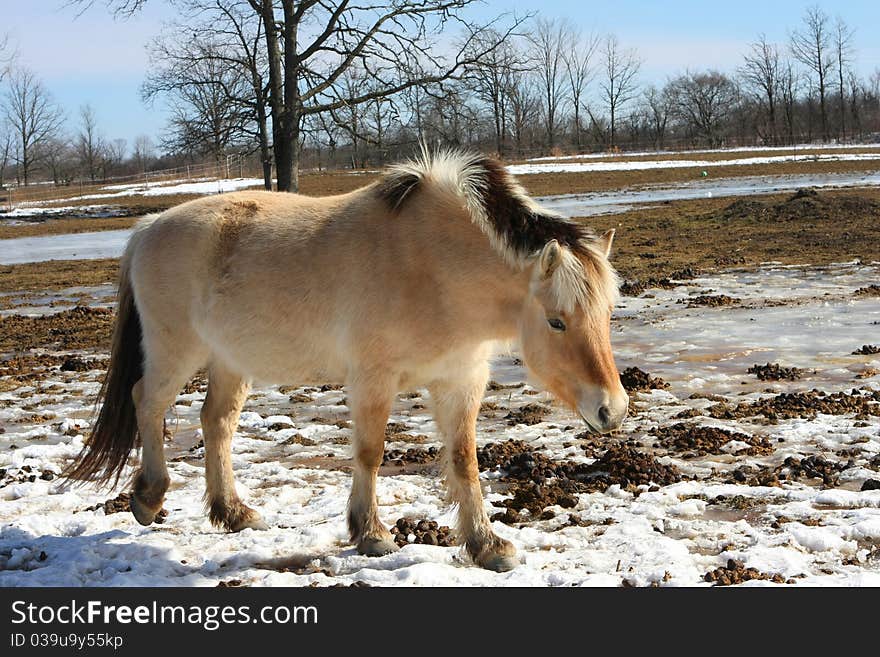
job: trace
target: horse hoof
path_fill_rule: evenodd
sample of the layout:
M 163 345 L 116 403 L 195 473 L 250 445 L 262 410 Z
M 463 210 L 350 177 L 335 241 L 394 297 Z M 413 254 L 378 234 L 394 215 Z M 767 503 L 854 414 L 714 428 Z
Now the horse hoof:
M 154 521 L 158 512 L 151 509 L 138 500 L 137 495 L 131 494 L 129 502 L 131 510 L 138 523 L 144 526 L 150 526 Z
M 257 531 L 264 531 L 269 529 L 269 526 L 258 513 L 254 512 L 252 516 L 241 521 L 230 529 L 231 532 L 239 532 L 245 529 L 251 529 Z
M 500 573 L 512 570 L 520 564 L 516 556 L 496 554 L 488 557 L 481 561 L 478 565 L 485 569 Z
M 357 550 L 359 554 L 370 557 L 377 557 L 386 555 L 398 551 L 399 547 L 391 540 L 382 538 L 364 538 L 357 545 Z

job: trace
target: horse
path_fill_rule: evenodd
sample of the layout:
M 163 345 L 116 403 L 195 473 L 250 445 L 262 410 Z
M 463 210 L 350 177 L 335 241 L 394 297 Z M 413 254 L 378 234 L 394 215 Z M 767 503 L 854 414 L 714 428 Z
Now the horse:
M 209 383 L 200 416 L 205 448 L 206 510 L 212 523 L 231 532 L 268 526 L 236 493 L 229 446 L 251 383 L 344 383 L 353 425 L 353 472 L 347 517 L 351 540 L 360 554 L 378 557 L 398 549 L 377 511 L 376 482 L 384 451 L 385 427 L 397 393 L 427 387 L 444 445 L 444 473 L 449 499 L 458 506 L 457 535 L 476 565 L 503 572 L 518 565 L 514 545 L 496 535 L 484 508 L 476 455 L 476 419 L 487 383 L 493 344 L 518 340 L 526 367 L 539 382 L 581 417 L 589 430 L 604 434 L 620 427 L 629 405 L 611 350 L 610 321 L 620 282 L 608 259 L 614 232 L 597 235 L 581 224 L 555 215 L 532 200 L 498 160 L 475 153 L 456 151 L 423 152 L 410 160 L 388 167 L 378 181 L 343 195 L 316 197 L 264 191 L 240 191 L 188 201 L 137 223 L 122 258 L 110 362 L 98 399 L 103 402 L 85 446 L 67 474 L 68 478 L 117 484 L 132 450 L 141 445 L 141 466 L 134 475 L 129 504 L 136 521 L 149 526 L 160 512 L 169 483 L 163 445 L 164 414 L 188 379 L 199 369 L 207 370 Z

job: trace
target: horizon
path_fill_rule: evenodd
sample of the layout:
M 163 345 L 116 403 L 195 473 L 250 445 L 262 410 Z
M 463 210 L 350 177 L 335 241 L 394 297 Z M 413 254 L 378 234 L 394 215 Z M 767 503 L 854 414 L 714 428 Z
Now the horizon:
M 44 3 L 20 3 L 9 0 L 0 0 L 0 7 L 7 24 L 0 33 L 7 33 L 17 54 L 17 64 L 32 69 L 66 113 L 66 130 L 70 133 L 77 131 L 79 107 L 89 103 L 96 112 L 99 130 L 107 139 L 126 139 L 129 152 L 136 137 L 145 133 L 158 145 L 167 123 L 167 104 L 163 99 L 149 105 L 141 100 L 140 88 L 148 69 L 147 45 L 178 12 L 163 2 L 151 1 L 137 14 L 129 19 L 114 19 L 103 3 L 96 3 L 80 13 L 66 1 L 54 0 Z M 691 0 L 675 2 L 673 7 L 643 0 L 598 5 L 585 11 L 583 3 L 564 0 L 547 0 L 537 17 L 569 19 L 585 33 L 616 34 L 625 48 L 635 48 L 644 62 L 639 77 L 640 87 L 665 80 L 687 70 L 713 69 L 734 76 L 749 45 L 763 32 L 768 40 L 785 48 L 789 33 L 799 26 L 804 10 L 815 3 L 786 1 L 768 4 L 747 0 L 734 6 L 714 6 L 707 11 L 704 4 Z M 880 4 L 858 1 L 843 9 L 818 3 L 832 19 L 839 15 L 855 30 L 854 69 L 864 79 L 880 68 L 880 49 L 864 26 L 880 24 Z M 490 1 L 468 13 L 483 20 L 506 11 L 523 15 L 532 9 L 527 0 Z M 754 26 L 756 14 L 767 24 L 758 29 Z

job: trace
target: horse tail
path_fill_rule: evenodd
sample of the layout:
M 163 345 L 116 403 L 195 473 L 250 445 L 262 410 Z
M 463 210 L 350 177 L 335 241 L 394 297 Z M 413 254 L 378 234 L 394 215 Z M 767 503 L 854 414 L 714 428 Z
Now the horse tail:
M 69 479 L 94 480 L 105 485 L 112 481 L 114 486 L 118 483 L 131 451 L 137 445 L 137 426 L 136 411 L 132 392 L 134 385 L 142 378 L 144 355 L 142 345 L 142 328 L 139 314 L 135 304 L 130 276 L 130 256 L 134 239 L 120 263 L 119 289 L 117 295 L 117 314 L 113 333 L 110 360 L 96 403 L 101 406 L 86 443 L 75 461 L 62 475 Z

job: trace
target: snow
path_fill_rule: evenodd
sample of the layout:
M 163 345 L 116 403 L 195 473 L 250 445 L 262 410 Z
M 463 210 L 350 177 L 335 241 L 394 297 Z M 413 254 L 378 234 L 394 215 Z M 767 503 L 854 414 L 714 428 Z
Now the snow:
M 610 152 L 582 154 L 561 156 L 547 156 L 529 159 L 528 162 L 561 161 L 570 160 L 593 159 L 620 158 L 650 156 L 657 156 L 729 153 L 748 152 L 803 151 L 856 150 L 877 149 L 879 144 L 800 144 L 789 146 L 750 146 L 727 148 L 701 149 L 691 150 L 667 150 Z
M 222 193 L 255 187 L 263 187 L 263 178 L 234 178 L 232 179 L 205 179 L 183 183 L 173 182 L 156 182 L 106 186 L 96 193 L 66 197 L 64 201 L 76 201 L 102 199 L 109 199 L 134 196 L 158 196 L 176 194 L 198 194 L 202 195 Z M 40 202 L 31 202 L 26 206 L 14 209 L 7 213 L 0 213 L 0 217 L 33 215 L 38 213 L 37 208 L 33 207 L 42 205 L 46 201 Z M 53 214 L 58 208 L 51 207 L 45 208 L 44 213 Z M 101 206 L 86 206 L 96 208 Z
M 350 429 L 335 422 L 348 419 L 344 390 L 256 388 L 249 398 L 234 439 L 232 459 L 241 496 L 264 515 L 271 529 L 228 534 L 211 527 L 203 512 L 203 450 L 189 450 L 201 437 L 197 421 L 205 393 L 182 394 L 167 418 L 177 437 L 168 446 L 171 486 L 164 507 L 170 512 L 165 523 L 141 528 L 129 514 L 87 510 L 118 493 L 41 479 L 40 472 L 55 472 L 80 450 L 101 372 L 53 373 L 36 385 L 0 389 L 0 467 L 12 478 L 28 466 L 38 476 L 0 487 L 0 585 L 212 586 L 234 578 L 252 586 L 323 586 L 360 581 L 382 586 L 538 586 L 706 586 L 702 575 L 732 559 L 803 585 L 880 586 L 880 491 L 858 492 L 861 479 L 843 480 L 840 487 L 823 489 L 818 481 L 787 482 L 780 488 L 725 483 L 722 474 L 744 464 L 778 464 L 791 455 L 820 454 L 834 460 L 841 450 L 852 451 L 861 464 L 880 453 L 880 424 L 875 417 L 859 423 L 851 416 L 823 416 L 766 423 L 698 418 L 694 421 L 766 436 L 778 448 L 769 456 L 710 455 L 692 460 L 671 454 L 657 458 L 676 465 L 689 479 L 654 490 L 611 487 L 605 492 L 579 494 L 574 509 L 551 508 L 557 517 L 510 526 L 494 521 L 494 530 L 517 546 L 522 565 L 502 575 L 473 567 L 460 549 L 413 544 L 380 559 L 358 556 L 346 537 L 345 512 L 351 478 L 348 466 Z M 670 382 L 670 389 L 633 395 L 640 414 L 627 420 L 620 438 L 642 437 L 654 426 L 669 424 L 684 409 L 702 409 L 713 402 L 690 398 L 693 390 L 723 395 L 736 401 L 758 399 L 772 390 L 849 390 L 856 385 L 880 388 L 878 377 L 854 382 L 853 374 L 866 365 L 880 366 L 880 356 L 849 356 L 854 347 L 877 340 L 874 322 L 880 321 L 880 299 L 851 297 L 854 289 L 878 281 L 879 264 L 844 263 L 824 268 L 767 266 L 759 271 L 731 271 L 688 281 L 671 290 L 650 290 L 653 297 L 625 298 L 615 316 L 613 337 L 619 366 L 636 365 Z M 379 514 L 389 526 L 399 517 L 427 518 L 452 526 L 456 512 L 446 505 L 441 477 L 430 469 L 387 467 L 378 481 Z M 478 442 L 522 439 L 549 457 L 589 461 L 573 436 L 582 429 L 572 415 L 555 405 L 549 418 L 537 425 L 508 426 L 503 411 L 479 419 Z M 405 423 L 408 431 L 389 440 L 388 448 L 440 446 L 428 409 L 426 393 L 422 397 L 398 399 L 390 421 Z M 487 400 L 511 407 L 550 399 L 529 385 L 513 351 L 492 359 L 492 378 L 515 387 L 487 393 Z M 762 382 L 744 372 L 750 364 L 769 360 L 816 370 L 800 382 Z M 688 308 L 680 301 L 707 290 L 744 299 L 744 308 Z M 506 493 L 495 473 L 483 472 L 488 513 L 500 512 Z M 297 432 L 317 444 L 283 444 Z M 290 403 L 293 391 L 312 397 L 310 402 Z M 878 478 L 877 471 L 860 466 L 861 478 Z M 743 499 L 744 506 L 726 506 L 720 499 Z M 424 434 L 424 443 L 406 442 Z
M 49 217 L 59 215 L 82 215 L 106 217 L 114 216 L 119 213 L 120 209 L 107 205 L 83 205 L 77 206 L 37 207 L 17 207 L 7 211 L 0 211 L 0 219 L 37 216 L 44 217 Z
M 624 171 L 677 168 L 711 168 L 723 166 L 744 166 L 764 164 L 774 164 L 790 162 L 869 161 L 880 160 L 880 153 L 846 153 L 842 154 L 804 154 L 755 157 L 720 160 L 688 160 L 684 159 L 662 160 L 623 160 L 608 162 L 554 162 L 513 165 L 507 167 L 508 171 L 515 175 L 526 175 L 544 173 L 558 173 Z

